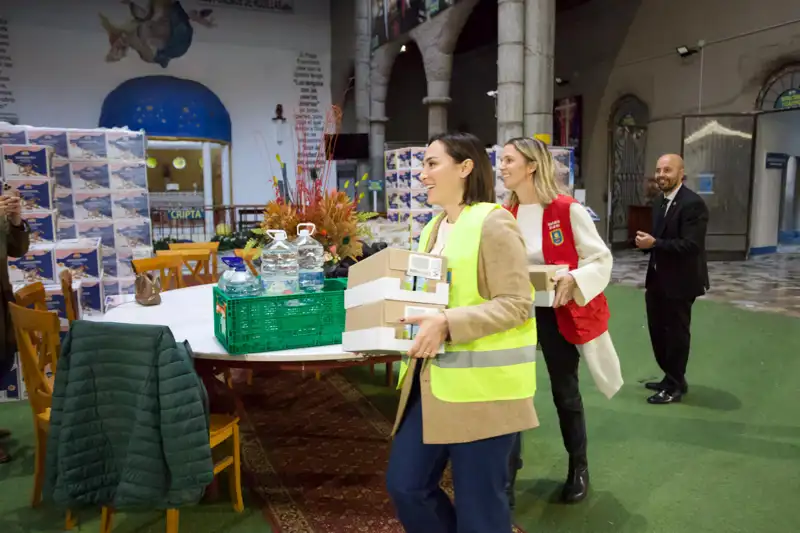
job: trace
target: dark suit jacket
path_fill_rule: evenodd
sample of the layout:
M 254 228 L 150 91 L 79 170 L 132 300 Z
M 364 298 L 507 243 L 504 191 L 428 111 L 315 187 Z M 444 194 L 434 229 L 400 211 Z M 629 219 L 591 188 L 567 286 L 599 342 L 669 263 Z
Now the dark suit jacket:
M 653 214 L 653 236 L 656 240 L 654 246 L 651 250 L 646 280 L 646 289 L 662 292 L 671 297 L 680 298 L 693 298 L 703 295 L 710 286 L 707 267 L 705 244 L 708 220 L 709 216 L 707 206 L 701 197 L 683 184 L 678 191 L 663 220 L 661 220 L 661 203 L 664 195 L 658 197 L 654 205 Z

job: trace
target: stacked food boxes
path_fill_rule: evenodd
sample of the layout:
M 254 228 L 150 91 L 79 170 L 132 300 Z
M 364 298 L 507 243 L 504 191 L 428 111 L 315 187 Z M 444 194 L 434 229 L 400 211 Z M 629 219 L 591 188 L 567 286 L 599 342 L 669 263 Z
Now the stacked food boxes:
M 418 328 L 401 322 L 406 317 L 438 313 L 445 309 L 448 303 L 449 293 L 447 262 L 444 257 L 414 252 L 399 248 L 387 248 L 350 267 L 345 295 L 346 322 L 342 342 L 344 351 L 360 353 L 383 354 L 405 353 L 411 347 Z
M 147 185 L 146 140 L 143 133 L 122 129 L 66 129 L 17 126 L 0 122 L 0 150 L 3 156 L 3 179 L 21 195 L 25 209 L 24 216 L 31 228 L 32 247 L 26 257 L 9 260 L 13 283 L 22 284 L 37 281 L 56 284 L 59 271 L 68 267 L 76 281 L 81 281 L 81 308 L 88 313 L 102 313 L 106 295 L 134 292 L 134 278 L 131 259 L 152 256 L 152 236 Z M 99 241 L 99 249 L 92 248 Z
M 65 325 L 66 308 L 59 280 L 59 273 L 68 268 L 74 280 L 73 289 L 80 313 L 97 314 L 104 312 L 105 295 L 134 292 L 134 277 L 131 265 L 131 258 L 152 256 L 152 234 L 150 220 L 144 133 L 121 129 L 67 129 L 18 126 L 0 122 L 0 174 L 7 190 L 21 196 L 24 218 L 30 227 L 31 248 L 23 257 L 9 258 L 9 275 L 14 290 L 36 281 L 44 283 L 48 308 L 58 313 Z M 0 400 L 24 398 L 20 380 L 15 383 L 0 383 Z

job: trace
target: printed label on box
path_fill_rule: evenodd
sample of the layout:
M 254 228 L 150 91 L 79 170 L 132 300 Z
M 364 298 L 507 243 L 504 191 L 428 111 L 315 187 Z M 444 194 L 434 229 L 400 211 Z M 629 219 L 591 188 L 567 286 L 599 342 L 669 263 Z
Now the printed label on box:
M 31 243 L 52 243 L 56 241 L 55 220 L 54 212 L 28 212 L 22 214 L 22 218 L 24 218 L 30 227 L 29 236 Z
M 441 279 L 442 269 L 442 259 L 437 257 L 424 256 L 424 255 L 411 254 L 408 259 L 407 276 L 423 277 L 428 279 L 437 280 Z
M 150 214 L 148 202 L 148 195 L 147 191 L 141 190 L 126 190 L 122 191 L 112 191 L 112 213 L 114 218 L 148 218 Z
M 3 125 L 0 131 L 0 145 L 14 144 L 19 145 L 27 144 L 28 142 L 25 128 L 13 126 Z
M 76 220 L 112 219 L 112 208 L 111 193 L 106 191 L 97 191 L 95 192 L 80 192 L 75 194 L 75 211 L 74 215 Z
M 69 158 L 72 160 L 90 160 L 107 159 L 107 153 L 106 136 L 105 132 L 92 132 L 68 131 L 69 151 Z
M 16 145 L 4 145 L 2 149 L 4 163 L 3 175 L 5 179 L 24 178 L 48 178 L 50 173 L 50 161 L 51 153 L 49 148 L 43 146 L 25 145 L 20 146 Z
M 57 269 L 57 275 L 66 268 L 70 271 L 74 279 L 90 279 L 99 278 L 103 275 L 102 264 L 100 257 L 99 240 L 95 238 L 93 239 L 77 239 L 73 241 L 62 241 L 56 246 L 55 253 Z
M 109 165 L 104 162 L 74 162 L 71 164 L 72 184 L 72 188 L 75 192 L 84 191 L 91 191 L 99 189 L 108 189 L 110 185 Z
M 151 226 L 149 219 L 124 219 L 122 220 L 116 220 L 114 225 L 115 229 L 115 240 L 117 248 L 134 248 L 142 246 L 152 246 Z
M 22 204 L 23 210 L 43 210 L 48 211 L 54 208 L 52 192 L 53 192 L 53 180 L 46 178 L 39 178 L 35 179 L 7 179 L 6 182 L 12 189 L 18 191 Z
M 411 184 L 411 169 L 405 169 L 397 171 L 397 187 L 401 189 L 409 189 Z
M 110 276 L 115 277 L 119 275 L 117 254 L 115 250 L 108 249 L 103 247 L 102 253 L 103 271 L 104 276 Z
M 108 146 L 108 158 L 122 160 L 141 160 L 145 158 L 145 139 L 143 134 L 138 132 L 112 131 L 108 131 L 106 134 Z
M 54 252 L 52 246 L 38 246 L 34 245 L 22 258 L 8 258 L 9 276 L 10 283 L 20 283 L 27 284 L 35 282 L 50 283 L 55 281 Z
M 438 309 L 425 307 L 406 306 L 404 310 L 404 318 L 407 318 L 417 316 L 421 316 L 434 315 L 440 312 Z M 408 340 L 413 340 L 419 332 L 419 325 L 409 324 L 404 327 L 404 338 Z
M 80 305 L 84 313 L 88 315 L 96 315 L 102 313 L 104 300 L 103 293 L 103 286 L 101 280 L 84 280 L 81 284 L 81 292 Z
M 114 162 L 110 166 L 111 178 L 111 187 L 116 190 L 135 189 L 147 190 L 147 169 L 144 162 L 127 164 Z
M 75 217 L 75 210 L 73 192 L 69 189 L 57 188 L 55 194 L 55 207 L 58 213 L 59 218 L 57 225 L 60 233 L 61 221 L 64 219 L 73 220 Z M 59 236 L 59 240 L 63 239 Z
M 52 164 L 52 177 L 55 181 L 56 189 L 72 190 L 72 181 L 71 166 L 69 161 L 54 160 Z
M 32 128 L 28 130 L 29 143 L 51 147 L 54 156 L 67 159 L 69 156 L 68 139 L 66 130 L 44 129 Z
M 57 240 L 74 239 L 78 237 L 76 223 L 71 220 L 63 219 L 59 217 L 57 224 Z
M 89 221 L 80 221 L 76 223 L 78 237 L 90 237 L 94 238 L 99 237 L 103 246 L 114 249 L 115 245 L 114 222 L 103 220 L 93 220 Z

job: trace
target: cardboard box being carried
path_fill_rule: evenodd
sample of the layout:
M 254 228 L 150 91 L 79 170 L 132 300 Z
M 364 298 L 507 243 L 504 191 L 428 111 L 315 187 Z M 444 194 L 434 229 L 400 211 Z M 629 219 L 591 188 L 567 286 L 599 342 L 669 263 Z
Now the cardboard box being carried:
M 348 288 L 345 292 L 345 305 L 346 309 L 386 300 L 400 301 L 404 302 L 446 306 L 449 299 L 449 290 L 446 258 L 439 256 L 395 248 L 387 248 L 350 267 L 348 275 Z
M 552 307 L 555 297 L 555 283 L 552 278 L 557 274 L 566 273 L 570 270 L 568 265 L 534 265 L 529 267 L 529 278 L 535 290 L 534 306 L 539 307 Z
M 400 320 L 407 317 L 441 313 L 445 309 L 445 305 L 431 305 L 393 301 L 382 301 L 352 308 L 347 310 L 345 331 L 343 335 L 343 348 L 347 351 L 379 354 L 406 353 L 412 346 L 419 327 L 415 325 L 405 324 Z

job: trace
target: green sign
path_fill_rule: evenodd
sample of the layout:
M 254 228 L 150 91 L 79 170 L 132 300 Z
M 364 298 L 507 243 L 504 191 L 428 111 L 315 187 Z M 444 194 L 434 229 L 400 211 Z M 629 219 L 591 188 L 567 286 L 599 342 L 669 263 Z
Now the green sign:
M 169 209 L 167 212 L 167 216 L 168 220 L 204 220 L 204 209 L 192 208 L 186 207 L 188 208 L 181 208 Z
M 782 93 L 776 100 L 774 106 L 775 109 L 783 109 L 800 107 L 800 89 L 792 88 Z
M 381 192 L 383 189 L 384 185 L 383 180 L 369 180 L 367 184 L 367 190 L 371 192 Z

